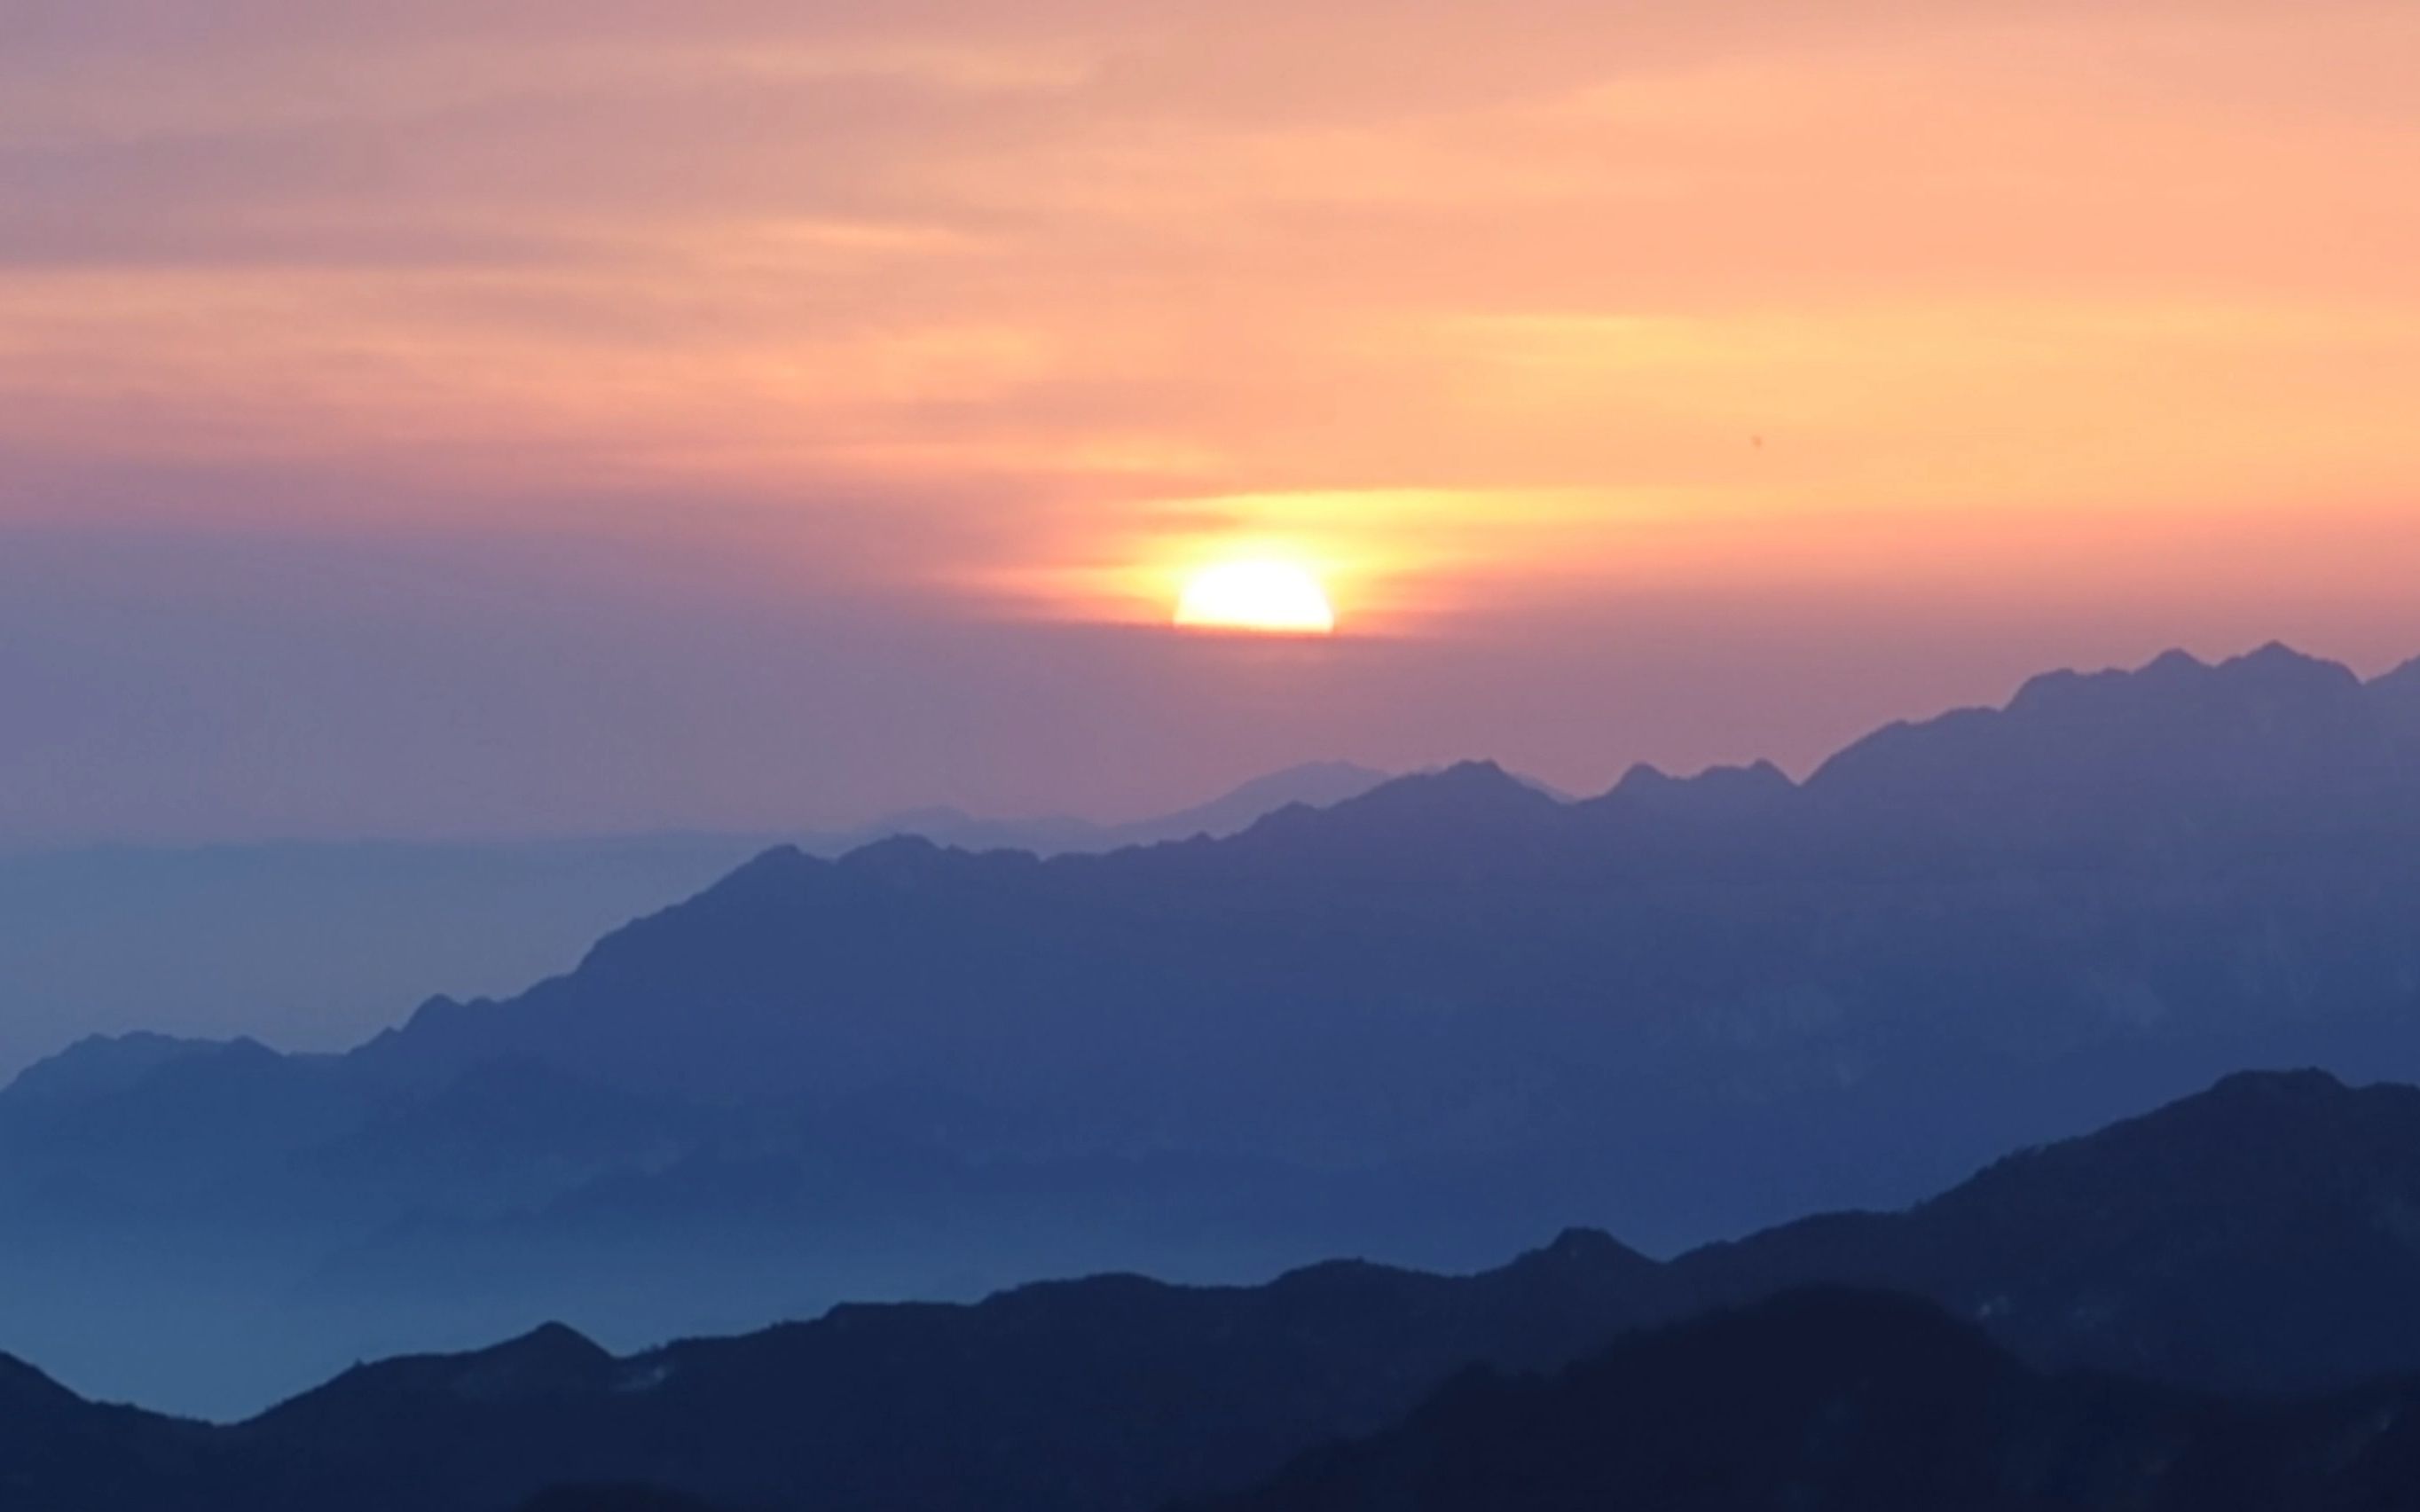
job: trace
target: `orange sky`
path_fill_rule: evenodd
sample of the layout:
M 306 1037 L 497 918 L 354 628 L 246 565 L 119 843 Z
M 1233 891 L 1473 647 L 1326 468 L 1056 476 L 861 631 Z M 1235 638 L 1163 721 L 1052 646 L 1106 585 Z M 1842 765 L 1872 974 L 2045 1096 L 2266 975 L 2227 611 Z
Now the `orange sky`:
M 1849 624 L 1886 598 L 1924 624 L 2024 624 L 2120 600 L 2149 611 L 2095 645 L 2130 656 L 2156 638 L 2249 642 L 2291 633 L 2368 666 L 2420 648 L 2410 582 L 2420 566 L 2420 10 L 2404 0 L 1971 0 L 1671 4 L 910 0 L 907 3 L 23 0 L 0 14 L 0 538 L 222 539 L 580 559 L 650 603 L 734 595 L 861 604 L 873 622 L 1158 623 L 1188 566 L 1249 545 L 1320 563 L 1352 633 L 1539 641 L 1664 604 L 1773 603 Z M 1544 762 L 1603 763 L 1536 735 Z

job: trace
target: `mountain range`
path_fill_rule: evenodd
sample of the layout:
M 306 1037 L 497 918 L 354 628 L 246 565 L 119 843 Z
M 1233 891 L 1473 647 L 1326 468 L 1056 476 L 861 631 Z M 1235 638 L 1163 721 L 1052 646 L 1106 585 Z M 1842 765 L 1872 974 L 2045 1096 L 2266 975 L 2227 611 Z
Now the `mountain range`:
M 1500 1269 L 1460 1278 L 1334 1261 L 1254 1288 L 1182 1288 L 1125 1275 L 1023 1287 L 973 1305 L 845 1306 L 814 1322 L 615 1355 L 557 1324 L 484 1350 L 365 1365 L 244 1423 L 217 1428 L 85 1402 L 23 1365 L 0 1364 L 0 1479 L 16 1504 L 70 1512 L 504 1512 L 562 1485 L 659 1486 L 660 1493 L 555 1493 L 551 1509 L 681 1505 L 675 1494 L 735 1512 L 913 1507 L 936 1512 L 1153 1512 L 1177 1500 L 1258 1509 L 1652 1506 L 1683 1512 L 1820 1506 L 2003 1509 L 2403 1507 L 2420 1496 L 2420 1088 L 2347 1086 L 2306 1072 L 2239 1075 L 2169 1107 L 2079 1139 L 2017 1154 L 1907 1213 L 1822 1218 L 1662 1263 L 1580 1229 Z
M 121 845 L 0 853 L 0 999 L 13 1009 L 0 1031 L 0 1076 L 55 1048 L 63 1036 L 105 1025 L 206 1037 L 240 1031 L 314 1047 L 343 1047 L 376 1030 L 433 992 L 510 991 L 570 964 L 603 932 L 703 887 L 776 842 L 830 856 L 907 833 L 970 849 L 1016 848 L 1047 855 L 1233 833 L 1281 806 L 1340 802 L 1385 781 L 1385 775 L 1345 763 L 1319 763 L 1265 775 L 1211 801 L 1172 813 L 1116 824 L 1068 817 L 999 821 L 941 808 L 890 814 L 868 825 L 805 833 L 642 835 L 486 841 L 284 842 L 167 847 Z
M 1825 1210 L 1905 1206 L 2006 1150 L 2071 1135 L 2249 1067 L 2319 1066 L 2360 1080 L 2420 1077 L 2420 672 L 2375 680 L 2276 646 L 2215 666 L 2173 654 L 2132 672 L 2037 678 L 2008 704 L 1878 731 L 1799 782 L 1766 765 L 1675 778 L 1641 769 L 1602 796 L 1572 803 L 1481 762 L 1399 779 L 1326 807 L 1286 806 L 1236 834 L 1050 858 L 892 839 L 835 858 L 768 850 L 690 899 L 608 934 L 574 970 L 504 1000 L 438 1000 L 348 1055 L 280 1056 L 256 1045 L 143 1040 L 83 1044 L 0 1096 L 0 1334 L 85 1385 L 218 1415 L 242 1411 L 353 1357 L 463 1344 L 563 1316 L 618 1348 L 815 1313 L 839 1298 L 971 1298 L 1032 1275 L 1130 1268 L 1189 1282 L 1235 1281 L 1341 1253 L 1466 1270 L 1573 1222 L 1604 1226 L 1660 1256 Z M 1950 1283 L 1903 1257 L 1885 1284 Z

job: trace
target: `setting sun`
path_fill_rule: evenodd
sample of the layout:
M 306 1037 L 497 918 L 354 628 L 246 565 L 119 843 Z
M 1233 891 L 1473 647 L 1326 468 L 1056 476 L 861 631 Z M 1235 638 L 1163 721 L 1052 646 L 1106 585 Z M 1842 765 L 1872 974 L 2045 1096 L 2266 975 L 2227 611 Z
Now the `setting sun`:
M 1295 563 L 1245 560 L 1204 568 L 1190 579 L 1180 598 L 1173 622 L 1180 627 L 1293 635 L 1325 635 L 1334 632 L 1337 618 L 1324 587 L 1311 571 Z

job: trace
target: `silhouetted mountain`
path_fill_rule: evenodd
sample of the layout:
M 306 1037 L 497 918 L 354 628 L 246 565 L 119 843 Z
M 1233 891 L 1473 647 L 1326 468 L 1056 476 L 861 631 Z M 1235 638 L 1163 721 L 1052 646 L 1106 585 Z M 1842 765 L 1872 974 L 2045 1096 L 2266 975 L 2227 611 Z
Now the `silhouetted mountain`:
M 1467 762 L 1442 770 L 1401 779 L 1323 811 L 1297 806 L 1276 811 L 1243 834 L 1228 855 L 1246 868 L 1273 862 L 1298 878 L 1311 874 L 1329 883 L 1396 876 L 1406 867 L 1418 872 L 1447 872 L 1454 881 L 1468 882 L 1469 871 L 1522 866 L 1536 846 L 1554 841 L 1565 805 L 1543 789 L 1490 762 Z
M 1069 816 L 1024 820 L 984 819 L 954 808 L 924 809 L 889 815 L 861 829 L 801 840 L 799 844 L 806 853 L 831 857 L 900 838 L 921 839 L 947 848 L 975 852 L 1016 850 L 1044 856 L 1107 853 L 1117 849 L 1237 834 L 1269 814 L 1289 807 L 1326 808 L 1356 798 L 1389 781 L 1389 775 L 1344 762 L 1308 763 L 1257 778 L 1208 802 L 1174 812 L 1122 823 L 1106 823 Z
M 695 892 L 782 837 L 767 836 L 664 836 L 483 843 L 272 843 L 178 848 L 115 847 L 0 855 L 0 998 L 10 1010 L 0 1028 L 0 1078 L 74 1036 L 122 1026 L 215 1040 L 246 1034 L 316 1049 L 354 1043 L 433 992 L 504 993 L 570 965 L 599 934 L 639 914 Z
M 607 935 L 574 970 L 506 1001 L 433 999 L 406 1026 L 343 1057 L 278 1057 L 246 1045 L 131 1067 L 35 1118 L 0 1095 L 0 1337 L 25 1341 L 70 1379 L 155 1394 L 169 1365 L 215 1358 L 217 1319 L 256 1316 L 255 1359 L 290 1382 L 360 1354 L 483 1336 L 563 1315 L 618 1345 L 810 1311 L 842 1295 L 965 1297 L 1030 1274 L 1143 1266 L 1189 1280 L 1236 1279 L 1340 1252 L 1460 1270 L 1573 1221 L 1601 1224 L 1660 1254 L 1818 1210 L 1904 1206 L 2010 1149 L 2071 1135 L 2249 1066 L 2314 1065 L 2363 1079 L 2420 1075 L 2420 759 L 2383 712 L 2393 691 L 2278 648 L 2213 667 L 2174 655 L 2134 672 L 2037 679 L 2006 709 L 1885 731 L 1796 787 L 1769 766 L 1664 780 L 1641 772 L 1604 797 L 1567 804 L 1484 762 L 1401 779 L 1326 809 L 1284 808 L 1237 835 L 1051 859 L 892 839 L 834 860 L 768 851 L 692 899 Z M 136 1350 L 116 1323 L 127 1269 L 156 1257 L 178 1287 L 237 1286 L 208 1305 L 162 1306 Z
M 1736 821 L 1776 814 L 1795 795 L 1795 785 L 1779 768 L 1765 761 L 1748 766 L 1712 768 L 1693 778 L 1674 778 L 1651 765 L 1633 766 L 1604 801 L 1615 806 L 1629 806 L 1647 812 L 1698 820 Z
M 1076 818 L 1003 822 L 939 809 L 889 816 L 873 825 L 813 833 L 667 835 L 484 842 L 275 843 L 171 848 L 106 847 L 0 855 L 0 998 L 11 1011 L 0 1026 L 0 1079 L 72 1035 L 120 1024 L 212 1038 L 244 1033 L 315 1047 L 350 1044 L 434 992 L 507 993 L 572 964 L 600 934 L 640 914 L 693 894 L 767 847 L 787 841 L 814 855 L 834 856 L 910 832 L 965 849 L 1025 849 L 1051 855 L 1234 833 L 1281 806 L 1342 802 L 1385 781 L 1384 774 L 1342 763 L 1320 763 L 1271 774 L 1181 812 L 1115 824 Z
M 2420 1088 L 2397 1085 L 2350 1089 L 2322 1072 L 2234 1075 L 2209 1091 L 2092 1135 L 2012 1156 L 1947 1194 L 1898 1215 L 1851 1214 L 1813 1219 L 1687 1257 L 1676 1266 L 1698 1300 L 1752 1297 L 1811 1282 L 1844 1282 L 1919 1292 L 1980 1323 L 2032 1361 L 2243 1391 L 2330 1388 L 2381 1373 L 2420 1371 Z
M 844 1105 L 903 1093 L 997 1128 L 1025 1127 L 1031 1147 L 1235 1149 L 1315 1162 L 1626 1142 L 1673 1149 L 1786 1124 L 1759 1160 L 1794 1161 L 1817 1137 L 1823 1167 L 1873 1173 L 1863 1192 L 1775 1170 L 1759 1184 L 1818 1201 L 1904 1198 L 2005 1145 L 2070 1131 L 2251 1060 L 2329 1061 L 2345 1037 L 2399 1036 L 2420 962 L 2403 920 L 2419 899 L 2420 771 L 2349 673 L 2276 648 L 2212 669 L 2176 655 L 2135 673 L 2039 679 L 2008 709 L 1889 731 L 1844 753 L 1802 789 L 1765 768 L 1671 783 L 1637 777 L 1603 801 L 1564 806 L 1486 763 L 1401 780 L 1326 810 L 1283 810 L 1236 838 L 1042 862 L 892 841 L 831 863 L 770 852 L 692 902 L 610 936 L 575 973 L 504 1005 L 436 1006 L 366 1056 L 427 1073 L 499 1058 L 548 1061 L 589 1078 L 694 1098 L 803 1096 Z M 1653 1193 L 1607 1191 L 1605 1208 L 1662 1241 L 1727 1220 L 1680 1211 L 1708 1164 L 1696 1161 Z M 1916 1103 L 1966 1119 L 1921 1152 L 1881 1135 Z M 2420 1067 L 2420 1041 L 2398 1041 L 2388 1073 Z M 2071 1109 L 2054 1088 L 2078 1081 L 2092 1091 Z M 1741 1203 L 1727 1221 L 1777 1214 Z
M 1816 1290 L 1628 1340 L 1548 1380 L 1474 1372 L 1453 1383 L 1391 1433 L 1310 1455 L 1266 1489 L 1218 1504 L 1234 1512 L 1590 1512 L 1607 1507 L 1652 1507 L 1658 1512 L 1794 1512 L 1807 1508 L 1969 1512 L 2318 1512 L 2409 1507 L 2420 1500 L 2420 1381 L 2400 1381 L 2307 1405 L 2246 1406 L 2091 1377 L 2044 1377 L 2020 1365 L 1974 1331 L 1917 1303 L 1877 1294 Z
M 209 1474 L 208 1429 L 139 1412 L 88 1403 L 13 1357 L 0 1354 L 0 1493 L 11 1506 L 56 1508 L 61 1512 L 117 1512 L 121 1509 L 171 1507 L 170 1487 L 197 1486 Z
M 559 1324 L 475 1353 L 410 1357 L 357 1368 L 243 1425 L 214 1429 L 85 1403 L 34 1372 L 0 1360 L 0 1483 L 27 1504 L 85 1512 L 504 1512 L 553 1486 L 656 1487 L 663 1492 L 560 1492 L 554 1505 L 616 1507 L 615 1496 L 689 1496 L 750 1512 L 1147 1512 L 1181 1498 L 1264 1512 L 1635 1505 L 1710 1512 L 1805 1506 L 2016 1509 L 2401 1508 L 2420 1504 L 2420 1272 L 2411 1238 L 2420 1162 L 2420 1088 L 2346 1087 L 2308 1072 L 2244 1076 L 2089 1137 L 2014 1156 L 1905 1215 L 1838 1215 L 1662 1263 L 1579 1229 L 1504 1268 L 1463 1278 L 1329 1262 L 1256 1288 L 1182 1288 L 1124 1275 L 1022 1288 L 974 1305 L 843 1306 L 815 1322 L 616 1356 Z M 2338 1393 L 2295 1405 L 2247 1405 L 2192 1394 L 2207 1382 Z M 1917 1298 L 1827 1288 L 1846 1277 L 1937 1297 L 1961 1322 Z M 2130 1385 L 2104 1368 L 2118 1363 L 2162 1378 Z
M 330 1072 L 332 1057 L 285 1057 L 248 1038 L 226 1042 L 182 1041 L 171 1049 L 85 1044 L 69 1055 L 63 1075 L 48 1061 L 27 1071 L 23 1092 L 13 1087 L 0 1098 L 0 1126 L 21 1140 L 19 1154 L 34 1143 L 48 1155 L 185 1164 L 299 1148 L 346 1129 L 358 1105 Z
M 2029 682 L 2006 709 L 1961 711 L 1926 723 L 1895 725 L 1850 747 L 1823 765 L 1807 784 L 1812 798 L 1867 819 L 1926 825 L 1936 841 L 1982 832 L 2006 844 L 2108 846 L 2113 841 L 2189 839 L 2207 829 L 2268 833 L 2312 825 L 2331 828 L 2375 819 L 2381 805 L 2407 822 L 2414 810 L 2415 754 L 2407 734 L 2348 669 L 2274 645 L 2213 667 L 2176 651 L 2133 672 L 2053 673 Z
M 1112 848 L 1182 841 L 1200 836 L 1221 838 L 1243 831 L 1268 815 L 1291 807 L 1326 809 L 1357 798 L 1392 780 L 1388 774 L 1346 763 L 1307 764 L 1257 779 L 1211 802 L 1167 816 L 1111 827 Z
M 13 1079 L 0 1102 L 0 1117 L 36 1117 L 132 1091 L 163 1066 L 189 1057 L 213 1054 L 225 1048 L 225 1041 L 186 1039 L 145 1032 L 118 1036 L 95 1036 L 80 1041 L 67 1050 L 29 1067 Z
M 247 1424 L 213 1430 L 85 1404 L 44 1381 L 27 1410 L 0 1373 L 0 1482 L 29 1505 L 100 1512 L 241 1508 L 246 1512 L 474 1512 L 516 1506 L 549 1486 L 652 1484 L 734 1507 L 1063 1512 L 1154 1506 L 1174 1495 L 1241 1489 L 1324 1438 L 1378 1429 L 1471 1359 L 1544 1369 L 1622 1326 L 1632 1284 L 1654 1266 L 1601 1238 L 1577 1236 L 1485 1276 L 1450 1280 L 1356 1264 L 1326 1265 L 1256 1289 L 1187 1289 L 1124 1276 L 1024 1288 L 973 1307 L 857 1307 L 750 1337 L 684 1343 L 619 1360 L 559 1326 L 473 1354 L 409 1358 L 361 1367 Z M 123 1463 L 67 1452 L 87 1443 L 120 1449 Z

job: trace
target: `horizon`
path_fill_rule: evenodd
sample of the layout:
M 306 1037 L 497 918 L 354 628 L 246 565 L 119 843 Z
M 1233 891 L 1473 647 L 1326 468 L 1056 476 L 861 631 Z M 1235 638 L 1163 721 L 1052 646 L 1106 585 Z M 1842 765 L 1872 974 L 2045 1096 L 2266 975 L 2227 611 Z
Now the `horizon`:
M 1063 808 L 1011 811 L 984 811 L 945 794 L 852 815 L 780 819 L 720 826 L 675 824 L 634 828 L 370 832 L 15 836 L 0 830 L 0 857 L 116 851 L 177 853 L 254 849 L 499 847 L 728 841 L 822 842 L 940 818 L 1007 826 L 1073 824 L 1106 830 L 1143 825 L 1236 795 L 1259 781 L 1326 767 L 1361 767 L 1398 779 L 1472 762 L 1489 763 L 1544 786 L 1567 801 L 1608 794 L 1632 770 L 1644 766 L 1681 778 L 1717 768 L 1772 764 L 1796 784 L 1803 784 L 1832 757 L 1891 723 L 1920 723 L 1961 710 L 2002 708 L 2030 681 L 2055 672 L 2140 671 L 2164 656 L 2182 655 L 2211 668 L 2280 647 L 2305 658 L 2345 667 L 2366 685 L 2420 663 L 2420 653 L 2383 652 L 2356 662 L 2273 637 L 2239 649 L 2194 650 L 2176 643 L 2134 661 L 2041 667 L 2021 675 L 1996 693 L 1951 699 L 1924 708 L 1886 712 L 1833 744 L 1785 757 L 1757 749 L 1670 764 L 1642 757 L 1596 765 L 1596 779 L 1570 782 L 1481 749 L 1468 749 L 1412 764 L 1388 767 L 1344 754 L 1311 754 L 1233 775 L 1206 789 L 1186 790 L 1146 806 L 1104 812 Z

